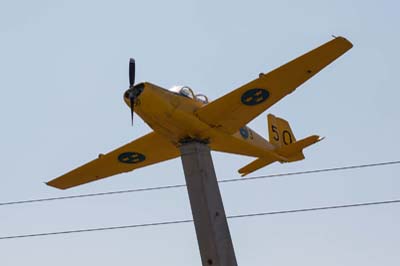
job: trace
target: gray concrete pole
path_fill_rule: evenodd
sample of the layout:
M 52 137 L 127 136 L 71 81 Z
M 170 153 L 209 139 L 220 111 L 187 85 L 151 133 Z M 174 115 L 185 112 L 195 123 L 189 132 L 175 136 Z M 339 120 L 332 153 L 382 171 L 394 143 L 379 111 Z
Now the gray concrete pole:
M 203 266 L 237 266 L 236 258 L 223 205 L 213 164 L 209 147 L 205 144 L 197 141 L 193 141 L 182 144 L 180 148 L 182 161 L 194 222 L 201 257 Z

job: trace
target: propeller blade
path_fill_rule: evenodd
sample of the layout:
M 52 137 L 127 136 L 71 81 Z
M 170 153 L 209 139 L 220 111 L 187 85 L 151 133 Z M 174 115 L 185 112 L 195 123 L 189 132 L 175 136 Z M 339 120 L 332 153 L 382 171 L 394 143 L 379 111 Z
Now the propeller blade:
M 135 98 L 134 96 L 130 96 L 130 102 L 131 118 L 131 123 L 133 127 L 134 108 L 134 102 Z
M 129 65 L 129 77 L 130 87 L 133 87 L 135 82 L 135 60 L 132 58 L 130 58 Z

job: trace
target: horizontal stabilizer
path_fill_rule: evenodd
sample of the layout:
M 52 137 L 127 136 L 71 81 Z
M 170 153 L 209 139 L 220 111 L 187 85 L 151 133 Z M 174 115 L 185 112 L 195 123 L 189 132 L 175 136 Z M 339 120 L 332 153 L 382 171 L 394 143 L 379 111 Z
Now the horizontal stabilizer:
M 316 135 L 313 135 L 308 137 L 301 140 L 295 142 L 289 145 L 283 147 L 277 150 L 277 153 L 287 158 L 288 158 L 288 162 L 296 161 L 304 159 L 304 155 L 302 155 L 302 150 L 307 147 L 313 144 L 322 140 L 323 139 Z
M 277 161 L 275 158 L 271 157 L 269 158 L 259 158 L 255 160 L 249 164 L 238 170 L 239 173 L 243 176 L 244 176 L 251 173 L 276 161 Z

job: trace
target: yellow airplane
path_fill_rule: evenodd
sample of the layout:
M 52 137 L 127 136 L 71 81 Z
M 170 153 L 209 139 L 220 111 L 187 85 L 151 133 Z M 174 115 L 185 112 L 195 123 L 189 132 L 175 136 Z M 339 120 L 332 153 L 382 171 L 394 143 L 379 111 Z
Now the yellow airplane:
M 195 93 L 187 86 L 177 86 L 168 90 L 147 82 L 134 85 L 135 73 L 135 61 L 131 58 L 129 66 L 130 87 L 124 94 L 124 100 L 130 108 L 132 122 L 135 111 L 154 131 L 106 154 L 100 154 L 98 158 L 63 175 L 48 182 L 48 185 L 61 189 L 65 189 L 107 177 L 171 159 L 180 156 L 179 146 L 188 141 L 195 140 L 207 143 L 211 150 L 255 157 L 258 159 L 238 170 L 240 174 L 246 175 L 276 161 L 283 163 L 297 161 L 304 159 L 303 149 L 321 140 L 320 136 L 314 135 L 297 141 L 287 121 L 270 114 L 268 116 L 269 142 L 251 129 L 245 125 L 284 97 L 292 92 L 299 86 L 347 51 L 352 47 L 351 43 L 343 37 L 335 37 L 334 39 L 274 70 L 266 74 L 260 74 L 258 78 L 250 82 L 210 103 L 205 95 Z

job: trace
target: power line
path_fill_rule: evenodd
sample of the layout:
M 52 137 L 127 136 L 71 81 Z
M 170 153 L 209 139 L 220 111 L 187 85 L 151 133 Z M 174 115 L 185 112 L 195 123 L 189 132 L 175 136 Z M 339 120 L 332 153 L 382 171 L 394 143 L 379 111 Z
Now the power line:
M 70 196 L 54 197 L 49 198 L 33 199 L 27 200 L 13 201 L 0 203 L 0 206 L 8 205 L 21 204 L 32 203 L 49 201 L 60 200 L 79 198 L 110 195 L 115 194 L 132 193 L 156 190 L 169 189 L 175 188 L 186 187 L 186 184 L 175 184 L 177 185 L 172 185 L 153 187 L 142 188 L 125 190 L 114 191 L 104 192 L 85 194 L 74 195 Z
M 268 175 L 249 177 L 244 178 L 226 179 L 218 181 L 220 183 L 225 183 L 247 181 L 255 180 L 260 179 L 273 178 L 287 176 L 299 175 L 319 173 L 324 172 L 328 172 L 349 170 L 374 167 L 385 166 L 400 164 L 400 161 L 388 161 L 386 162 L 375 163 L 367 164 L 357 165 L 318 169 L 302 171 L 295 172 L 281 173 Z M 171 185 L 152 187 L 133 189 L 114 191 L 85 194 L 67 196 L 36 199 L 22 200 L 16 201 L 12 201 L 0 203 L 0 206 L 22 204 L 43 202 L 50 201 L 70 199 L 89 197 L 110 195 L 117 194 L 130 193 L 160 190 L 186 187 L 186 184 L 174 184 L 176 185 Z
M 347 166 L 328 168 L 324 168 L 320 169 L 310 170 L 294 172 L 283 173 L 279 174 L 275 174 L 260 176 L 250 177 L 239 179 L 224 180 L 218 181 L 221 183 L 226 182 L 230 182 L 242 180 L 250 180 L 266 178 L 272 178 L 285 176 L 300 175 L 307 174 L 311 174 L 325 172 L 341 171 L 348 170 L 358 169 L 363 168 L 367 168 L 383 166 L 387 166 L 391 165 L 400 164 L 400 161 L 388 161 L 386 162 L 374 163 L 358 165 Z
M 35 237 L 66 234 L 79 233 L 87 232 L 102 231 L 133 228 L 148 227 L 166 225 L 178 224 L 189 223 L 194 221 L 190 219 L 184 220 L 178 220 L 148 223 L 128 225 L 105 227 L 91 228 L 72 230 L 40 233 L 19 235 L 6 236 L 0 237 L 0 240 Z M 371 202 L 359 203 L 343 205 L 335 205 L 318 207 L 297 209 L 286 210 L 267 212 L 263 212 L 247 214 L 243 214 L 227 216 L 228 219 L 246 218 L 262 216 L 273 215 L 285 214 L 317 211 L 333 209 L 349 208 L 370 206 L 377 205 L 389 204 L 400 203 L 400 198 L 395 200 L 379 201 Z

